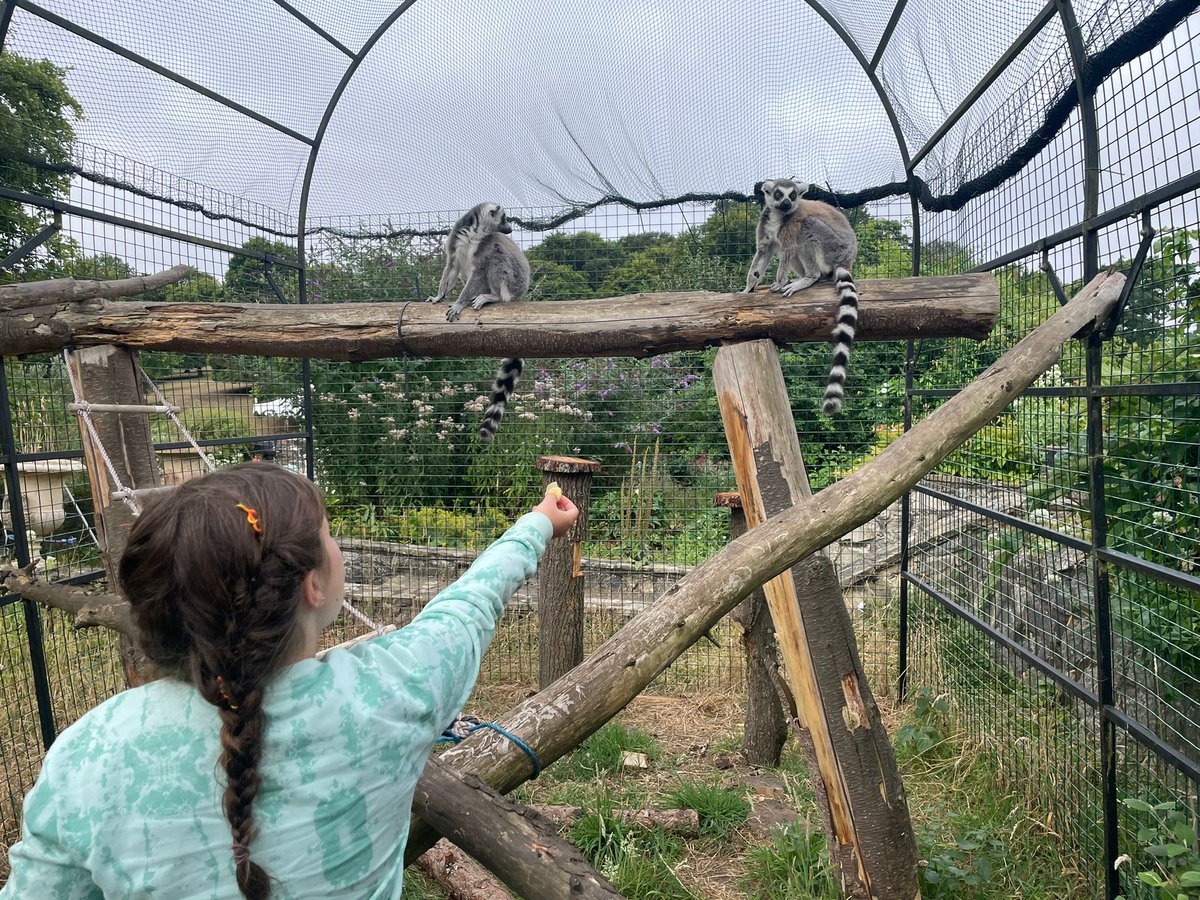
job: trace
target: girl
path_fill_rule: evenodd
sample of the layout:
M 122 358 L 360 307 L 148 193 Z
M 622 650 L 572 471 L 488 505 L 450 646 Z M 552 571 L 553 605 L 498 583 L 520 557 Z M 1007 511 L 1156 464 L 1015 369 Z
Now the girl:
M 47 753 L 39 779 L 25 800 L 22 839 L 10 849 L 11 875 L 0 900 L 35 898 L 400 898 L 412 793 L 436 738 L 467 700 L 498 619 L 512 594 L 532 575 L 550 537 L 564 535 L 579 513 L 569 500 L 548 495 L 481 555 L 466 573 L 399 631 L 315 658 L 319 633 L 339 615 L 344 589 L 343 555 L 330 536 L 320 493 L 311 482 L 273 464 L 251 462 L 184 483 L 137 518 L 119 568 L 120 587 L 129 599 L 145 653 L 166 677 L 112 697 L 65 730 Z

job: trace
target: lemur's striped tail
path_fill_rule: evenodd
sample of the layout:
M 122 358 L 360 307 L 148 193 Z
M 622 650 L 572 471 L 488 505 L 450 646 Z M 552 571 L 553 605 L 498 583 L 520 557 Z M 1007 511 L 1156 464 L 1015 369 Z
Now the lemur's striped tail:
M 831 368 L 824 396 L 824 411 L 830 415 L 838 413 L 843 407 L 847 369 L 851 347 L 855 338 L 858 314 L 858 293 L 850 271 L 839 266 L 833 273 L 838 295 L 837 323 L 831 335 L 834 343 Z
M 491 404 L 484 413 L 484 418 L 477 432 L 479 439 L 485 442 L 493 441 L 505 412 L 506 405 L 514 390 L 523 369 L 523 361 L 519 358 L 505 358 L 501 363 L 492 389 Z

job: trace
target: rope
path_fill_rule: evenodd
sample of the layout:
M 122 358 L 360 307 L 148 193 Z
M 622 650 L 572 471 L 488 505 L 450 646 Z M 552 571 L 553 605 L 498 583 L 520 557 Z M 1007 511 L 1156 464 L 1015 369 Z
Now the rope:
M 114 488 L 110 495 L 124 501 L 135 517 L 141 514 L 141 508 L 132 491 L 124 485 L 101 439 L 91 418 L 90 407 L 83 395 L 71 363 L 69 350 L 64 349 L 63 355 L 76 406 L 76 411 L 83 422 L 91 438 L 94 447 L 101 457 L 112 480 Z
M 179 434 L 186 439 L 199 456 L 209 472 L 216 471 L 216 466 L 212 459 L 204 451 L 178 417 L 171 405 L 166 399 L 157 386 L 144 371 L 139 362 L 135 361 L 135 365 L 140 375 L 152 390 L 159 404 L 165 408 L 165 413 L 174 424 Z
M 139 516 L 142 510 L 132 490 L 123 484 L 111 459 L 98 434 L 91 417 L 90 404 L 84 399 L 70 362 L 70 350 L 64 350 L 64 359 L 71 384 L 77 413 L 85 423 L 94 445 L 105 464 L 115 488 L 109 495 L 125 502 L 134 516 Z M 209 473 L 216 471 L 217 467 L 214 461 L 200 446 L 190 431 L 179 418 L 160 390 L 136 360 L 134 365 L 141 377 L 153 392 L 158 404 L 162 406 L 178 432 L 198 455 Z M 344 598 L 342 605 L 353 617 L 369 627 L 377 634 L 384 634 L 384 628 L 357 609 Z
M 465 738 L 482 729 L 491 729 L 505 737 L 524 751 L 531 761 L 534 770 L 532 778 L 536 779 L 542 771 L 542 764 L 533 749 L 521 739 L 494 722 L 482 722 L 469 717 L 459 717 L 446 728 L 436 742 L 457 744 L 462 742 Z M 455 729 L 455 725 L 459 723 L 469 725 L 464 734 L 458 734 Z

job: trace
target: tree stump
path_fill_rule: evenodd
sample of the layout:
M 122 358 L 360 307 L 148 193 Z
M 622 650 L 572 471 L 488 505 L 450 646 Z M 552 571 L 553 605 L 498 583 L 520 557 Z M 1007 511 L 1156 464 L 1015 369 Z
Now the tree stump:
M 592 477 L 602 469 L 600 463 L 573 457 L 552 456 L 539 458 L 537 465 L 543 473 L 543 492 L 551 481 L 557 481 L 565 496 L 579 508 L 579 517 L 564 539 L 551 540 L 539 568 L 539 687 L 544 688 L 582 662 L 584 641 L 584 578 L 581 567 L 582 543 L 586 536 Z

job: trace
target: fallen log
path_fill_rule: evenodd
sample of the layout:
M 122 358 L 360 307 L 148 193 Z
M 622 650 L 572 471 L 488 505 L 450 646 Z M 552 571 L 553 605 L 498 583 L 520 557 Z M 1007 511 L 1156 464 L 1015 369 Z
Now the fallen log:
M 679 581 L 568 674 L 499 718 L 498 726 L 520 737 L 546 767 L 600 728 L 750 592 L 883 511 L 1020 395 L 1021 391 L 1058 360 L 1064 343 L 1107 316 L 1119 298 L 1124 276 L 1111 271 L 1098 276 L 1061 309 L 1026 336 L 981 375 L 856 472 L 771 518 L 732 542 Z M 436 763 L 473 774 L 504 793 L 533 776 L 532 764 L 525 752 L 491 729 L 478 731 L 440 756 Z M 406 858 L 412 860 L 431 845 L 435 834 L 426 822 L 413 816 Z
M 451 324 L 445 320 L 445 306 L 416 301 L 401 303 L 284 304 L 111 302 L 99 306 L 57 303 L 0 315 L 0 356 L 16 355 L 111 343 L 138 349 L 359 361 L 408 355 L 435 357 L 560 357 L 649 356 L 676 350 L 701 348 L 725 341 L 767 338 L 781 343 L 828 341 L 838 303 L 832 285 L 819 284 L 790 298 L 764 290 L 757 293 L 672 292 L 639 294 L 605 299 L 490 305 Z M 893 340 L 958 336 L 982 340 L 994 326 L 999 308 L 999 287 L 991 274 L 892 279 L 865 279 L 859 283 L 861 310 L 856 340 Z
M 428 762 L 414 794 L 412 810 L 414 816 L 420 816 L 450 841 L 464 849 L 523 897 L 545 900 L 612 900 L 621 896 L 607 879 L 595 871 L 576 848 L 558 835 L 556 827 L 533 811 L 500 794 L 474 776 L 460 774 L 433 756 Z
M 608 811 L 606 815 L 626 824 L 635 825 L 648 829 L 657 828 L 680 837 L 694 838 L 700 835 L 700 824 L 698 812 L 692 809 L 647 809 L 615 809 Z M 559 806 L 531 804 L 529 808 L 561 828 L 573 824 L 591 811 L 582 807 Z
M 446 893 L 449 900 L 511 900 L 511 895 L 490 872 L 457 847 L 445 839 L 441 839 L 434 846 L 419 857 L 415 863 L 416 867 L 440 886 Z

